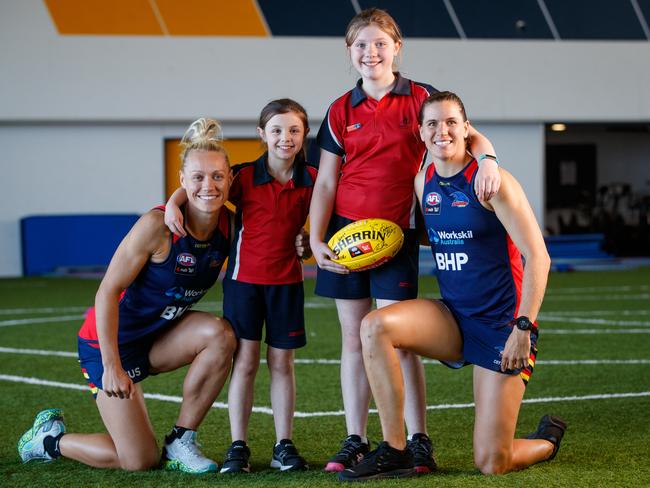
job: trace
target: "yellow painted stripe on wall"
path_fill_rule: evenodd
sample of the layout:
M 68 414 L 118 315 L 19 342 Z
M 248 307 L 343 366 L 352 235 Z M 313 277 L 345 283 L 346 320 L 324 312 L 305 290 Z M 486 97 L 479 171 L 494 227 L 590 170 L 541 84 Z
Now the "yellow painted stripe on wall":
M 149 0 L 44 0 L 59 34 L 68 35 L 162 35 L 163 31 L 153 11 Z
M 248 0 L 154 0 L 170 35 L 189 36 L 252 36 L 265 37 L 269 35 L 264 21 L 254 1 Z

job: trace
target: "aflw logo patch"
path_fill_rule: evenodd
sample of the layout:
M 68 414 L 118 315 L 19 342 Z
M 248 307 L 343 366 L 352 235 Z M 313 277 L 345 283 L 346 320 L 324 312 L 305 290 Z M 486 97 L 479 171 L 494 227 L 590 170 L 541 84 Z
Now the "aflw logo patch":
M 196 274 L 196 268 L 197 260 L 195 256 L 189 253 L 182 253 L 177 256 L 176 260 L 175 273 L 185 275 Z

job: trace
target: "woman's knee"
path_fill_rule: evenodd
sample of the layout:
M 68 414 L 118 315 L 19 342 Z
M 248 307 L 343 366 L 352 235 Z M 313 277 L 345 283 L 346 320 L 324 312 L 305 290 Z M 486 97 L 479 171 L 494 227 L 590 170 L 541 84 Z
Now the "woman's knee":
M 377 340 L 385 336 L 387 331 L 384 316 L 381 310 L 374 310 L 364 317 L 361 324 L 360 335 L 362 344 L 365 345 Z
M 504 474 L 511 470 L 511 454 L 505 449 L 481 449 L 475 450 L 474 457 L 474 464 L 483 474 L 488 475 Z
M 205 347 L 213 347 L 219 349 L 221 354 L 227 354 L 231 356 L 234 354 L 237 344 L 236 338 L 232 328 L 227 320 L 219 317 L 214 317 L 203 323 L 200 329 L 201 339 Z
M 120 457 L 120 465 L 123 470 L 130 471 L 147 471 L 156 468 L 160 463 L 160 454 L 157 447 L 146 450 L 146 452 L 140 452 L 136 454 L 126 455 Z

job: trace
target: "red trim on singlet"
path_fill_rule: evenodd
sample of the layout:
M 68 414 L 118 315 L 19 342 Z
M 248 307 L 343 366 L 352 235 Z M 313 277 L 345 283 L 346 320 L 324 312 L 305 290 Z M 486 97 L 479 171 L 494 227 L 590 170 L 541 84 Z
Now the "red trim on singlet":
M 78 333 L 78 336 L 83 339 L 94 341 L 98 340 L 96 328 L 96 320 L 95 307 L 91 307 L 88 311 L 86 315 L 85 319 Z
M 78 337 L 90 341 L 98 341 L 98 338 L 96 324 L 96 311 L 94 306 L 89 308 L 86 314 L 85 319 L 78 333 Z M 120 295 L 119 300 L 121 301 L 124 295 L 126 290 L 123 290 Z M 99 344 L 88 344 L 94 347 L 99 348 Z
M 521 299 L 521 295 L 523 276 L 523 266 L 521 254 L 513 242 L 509 235 L 506 235 L 507 241 L 507 246 L 510 264 L 510 268 L 512 275 L 516 291 L 516 298 L 515 317 L 519 317 L 519 308 Z
M 478 169 L 478 165 L 474 159 L 468 165 L 463 172 L 463 174 L 467 182 L 470 183 L 474 174 Z M 433 176 L 435 172 L 435 163 L 432 162 L 426 169 L 425 178 L 425 184 L 429 182 Z
M 435 172 L 435 164 L 432 162 L 428 167 L 425 174 L 425 184 L 429 182 L 433 176 Z
M 478 165 L 475 160 L 476 159 L 472 160 L 463 173 L 465 178 L 468 183 L 471 183 L 472 178 L 474 174 L 478 169 Z

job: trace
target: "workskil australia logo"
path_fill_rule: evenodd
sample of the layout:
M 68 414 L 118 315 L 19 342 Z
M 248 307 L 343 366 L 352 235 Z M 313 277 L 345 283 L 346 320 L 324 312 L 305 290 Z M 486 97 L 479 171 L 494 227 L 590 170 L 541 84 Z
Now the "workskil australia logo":
M 429 227 L 428 232 L 429 241 L 435 245 L 464 245 L 466 240 L 473 239 L 473 230 L 455 231 L 437 231 Z

